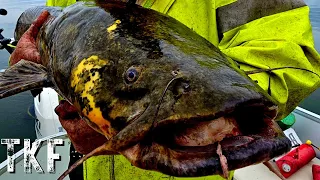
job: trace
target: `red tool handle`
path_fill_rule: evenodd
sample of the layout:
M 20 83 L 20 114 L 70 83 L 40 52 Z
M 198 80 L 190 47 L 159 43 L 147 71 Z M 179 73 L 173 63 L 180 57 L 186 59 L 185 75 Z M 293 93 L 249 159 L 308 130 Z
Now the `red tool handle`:
M 316 155 L 314 150 L 312 146 L 311 145 L 303 144 L 301 145 L 295 149 L 294 149 L 280 159 L 276 161 L 276 163 L 282 175 L 286 178 L 290 177 L 293 174 L 305 165 L 309 163 Z

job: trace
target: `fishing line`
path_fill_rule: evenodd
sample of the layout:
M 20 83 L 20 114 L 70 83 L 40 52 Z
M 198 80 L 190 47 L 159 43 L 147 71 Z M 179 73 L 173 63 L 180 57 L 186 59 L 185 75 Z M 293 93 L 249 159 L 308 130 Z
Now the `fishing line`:
M 11 44 L 8 44 L 6 45 L 12 48 L 16 48 L 17 47 Z
M 171 79 L 168 83 L 160 99 L 159 104 L 156 111 L 156 116 L 155 119 L 158 115 L 158 113 L 164 97 L 168 89 L 172 82 L 178 79 L 181 79 L 183 77 L 175 77 Z
M 38 118 L 33 115 L 32 114 L 30 111 L 31 107 L 33 107 L 33 105 L 30 105 L 28 108 L 27 113 L 29 116 L 35 120 L 35 126 L 34 124 L 36 132 L 39 136 L 43 136 L 42 135 L 40 131 L 40 121 L 37 119 Z
M 163 92 L 161 97 L 159 101 L 159 104 L 156 111 L 155 118 L 153 119 L 157 119 L 159 110 L 160 110 L 161 105 L 163 101 L 163 99 L 168 89 L 172 82 L 173 82 L 178 79 L 182 78 L 181 76 L 179 77 L 175 77 L 170 80 L 167 85 Z M 174 70 L 172 73 L 173 76 L 178 76 L 178 73 L 174 73 L 176 72 Z M 154 124 L 155 120 L 154 122 L 153 120 L 152 125 L 150 129 L 154 129 Z
M 27 110 L 27 114 L 34 119 L 38 119 L 36 117 L 31 114 L 30 110 L 33 105 L 30 105 Z
M 70 166 L 68 170 L 67 170 L 61 175 L 60 176 L 58 179 L 58 180 L 62 180 L 72 171 L 77 167 L 80 165 L 89 158 L 95 155 L 96 154 L 103 152 L 105 149 L 105 147 L 106 143 L 102 145 L 93 150 L 89 153 L 84 156 L 80 159 L 76 161 L 73 165 Z

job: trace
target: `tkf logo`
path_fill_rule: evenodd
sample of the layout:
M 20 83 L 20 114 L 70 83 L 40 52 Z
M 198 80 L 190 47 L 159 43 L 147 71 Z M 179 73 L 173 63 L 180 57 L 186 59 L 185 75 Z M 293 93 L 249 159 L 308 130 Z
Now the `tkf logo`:
M 24 172 L 29 173 L 31 173 L 31 163 L 34 168 L 35 168 L 36 172 L 40 173 L 44 173 L 40 165 L 35 157 L 35 155 L 38 149 L 42 142 L 42 140 L 36 140 L 36 141 L 32 143 L 32 147 L 30 149 L 30 139 L 24 139 Z M 48 139 L 47 142 L 47 172 L 52 173 L 56 172 L 55 171 L 54 164 L 54 160 L 58 160 L 60 159 L 60 155 L 58 154 L 54 154 L 54 149 L 55 145 L 62 145 L 64 140 L 60 139 Z M 15 167 L 14 164 L 15 155 L 14 152 L 14 145 L 19 145 L 20 143 L 20 139 L 1 139 L 1 144 L 6 144 L 7 146 L 7 171 L 10 172 L 14 172 Z

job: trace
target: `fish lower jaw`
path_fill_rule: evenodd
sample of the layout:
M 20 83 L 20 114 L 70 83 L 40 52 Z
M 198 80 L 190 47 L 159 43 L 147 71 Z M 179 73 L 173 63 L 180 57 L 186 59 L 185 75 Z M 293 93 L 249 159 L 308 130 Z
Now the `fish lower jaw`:
M 289 139 L 284 136 L 280 136 L 276 138 L 265 138 L 256 136 L 254 137 L 239 136 L 236 138 L 243 138 L 251 141 L 245 145 L 238 146 L 237 148 L 227 148 L 223 144 L 225 140 L 221 141 L 221 151 L 225 159 L 224 163 L 218 153 L 218 143 L 213 144 L 203 147 L 185 147 L 169 148 L 154 142 L 148 145 L 141 143 L 135 145 L 121 152 L 133 165 L 143 169 L 157 171 L 167 175 L 178 177 L 199 177 L 213 175 L 222 175 L 226 172 L 266 161 L 283 154 L 291 149 L 291 143 Z
M 137 144 L 121 152 L 132 164 L 143 169 L 159 171 L 165 174 L 180 177 L 196 177 L 212 175 L 222 175 L 226 176 L 226 172 L 254 164 L 260 163 L 266 161 L 283 154 L 291 149 L 291 142 L 281 132 L 276 123 L 270 119 L 265 119 L 261 126 L 256 124 L 256 128 L 252 127 L 246 127 L 246 123 L 236 121 L 232 118 L 221 117 L 212 121 L 201 123 L 195 126 L 182 127 L 178 125 L 171 129 L 158 129 L 160 132 L 156 130 L 151 136 L 144 141 Z M 219 153 L 219 145 L 221 149 Z

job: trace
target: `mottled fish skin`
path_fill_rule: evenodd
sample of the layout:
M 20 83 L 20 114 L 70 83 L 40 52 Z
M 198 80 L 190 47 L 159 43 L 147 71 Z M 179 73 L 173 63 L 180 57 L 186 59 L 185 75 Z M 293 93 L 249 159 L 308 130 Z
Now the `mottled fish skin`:
M 116 142 L 115 149 L 122 152 L 133 164 L 141 168 L 155 170 L 178 176 L 201 176 L 222 173 L 219 159 L 210 152 L 202 155 L 196 155 L 199 161 L 195 162 L 192 169 L 186 155 L 181 155 L 180 163 L 185 163 L 186 168 L 184 172 L 177 166 L 179 159 L 169 161 L 177 163 L 166 166 L 160 163 L 166 164 L 164 154 L 170 151 L 161 146 L 149 146 L 140 151 L 137 159 L 123 150 L 138 143 L 146 136 L 149 129 L 148 123 L 153 127 L 165 127 L 170 124 L 191 123 L 213 120 L 222 116 L 235 112 L 242 107 L 246 107 L 246 113 L 250 112 L 250 108 L 263 115 L 267 114 L 272 119 L 276 117 L 277 112 L 274 101 L 230 60 L 209 42 L 176 20 L 155 11 L 136 6 L 127 7 L 125 3 L 100 4 L 96 6 L 92 4 L 77 3 L 53 15 L 40 30 L 37 40 L 38 47 L 41 55 L 42 64 L 48 69 L 50 77 L 56 91 L 73 104 L 92 127 L 97 131 Z M 232 160 L 228 165 L 230 170 L 249 165 L 282 154 L 290 149 L 289 140 L 281 136 L 278 140 L 270 141 L 258 140 L 254 146 L 258 147 L 263 143 L 267 144 L 265 148 L 254 154 L 253 162 L 238 163 L 245 157 L 250 157 L 245 153 L 246 149 L 242 147 L 239 156 L 231 151 L 224 152 L 225 157 Z M 149 155 L 150 151 L 161 154 L 157 157 Z M 17 34 L 21 34 L 21 28 L 17 27 Z M 276 130 L 276 134 L 282 134 L 281 130 Z M 211 159 L 203 158 L 207 155 L 211 155 Z M 272 153 L 269 149 L 274 149 L 277 153 Z
M 112 98 L 116 92 L 131 86 L 123 82 L 123 73 L 132 65 L 142 65 L 147 68 L 159 66 L 159 70 L 168 71 L 167 77 L 162 77 L 158 84 L 164 83 L 158 94 L 172 77 L 170 72 L 176 69 L 186 69 L 196 72 L 199 77 L 192 77 L 192 74 L 186 74 L 186 80 L 190 81 L 194 78 L 207 78 L 207 80 L 199 83 L 207 83 L 202 84 L 203 88 L 213 83 L 216 87 L 210 96 L 215 101 L 196 102 L 200 97 L 195 98 L 193 104 L 208 106 L 214 107 L 216 112 L 222 112 L 236 104 L 252 99 L 270 102 L 268 99 L 264 99 L 264 92 L 259 89 L 245 76 L 239 76 L 232 64 L 224 56 L 218 49 L 183 25 L 173 19 L 150 10 L 135 8 L 130 11 L 118 5 L 106 5 L 102 7 L 88 7 L 82 4 L 78 4 L 67 8 L 57 17 L 46 25 L 39 41 L 39 47 L 44 65 L 51 67 L 55 83 L 62 94 L 77 106 L 83 112 L 94 110 L 94 106 L 109 106 L 116 101 Z M 105 84 L 103 92 L 105 100 L 97 99 L 88 101 L 83 92 L 75 93 L 73 83 L 77 77 L 69 77 L 76 68 L 85 70 L 76 76 L 86 79 L 82 83 L 77 85 L 78 90 L 87 83 L 93 83 L 93 80 L 86 81 L 95 75 L 95 79 L 100 73 L 108 71 L 112 75 L 103 82 L 97 80 L 94 85 Z M 85 64 L 89 60 L 94 58 L 105 62 L 104 66 L 97 67 Z M 110 123 L 103 123 L 105 133 L 115 134 L 108 130 Z M 240 84 L 249 84 L 247 89 L 240 86 L 233 86 L 235 80 Z M 112 122 L 113 117 L 104 117 L 101 121 Z M 106 114 L 112 109 L 102 109 L 100 114 Z M 153 81 L 155 74 L 144 81 Z M 211 107 L 206 114 L 212 114 Z M 114 87 L 119 84 L 123 84 L 122 87 Z M 228 85 L 231 90 L 225 90 Z M 153 68 L 155 73 L 157 68 Z
M 18 19 L 14 35 L 14 39 L 18 41 L 21 37 L 23 34 L 31 25 L 37 18 L 41 13 L 42 11 L 47 10 L 50 14 L 50 15 L 55 17 L 59 15 L 61 13 L 62 9 L 63 8 L 57 7 L 39 6 L 37 7 L 36 7 L 28 9 L 22 13 Z

